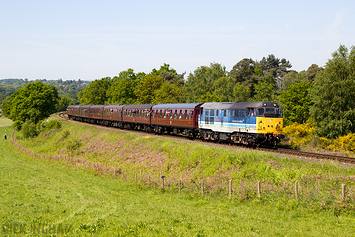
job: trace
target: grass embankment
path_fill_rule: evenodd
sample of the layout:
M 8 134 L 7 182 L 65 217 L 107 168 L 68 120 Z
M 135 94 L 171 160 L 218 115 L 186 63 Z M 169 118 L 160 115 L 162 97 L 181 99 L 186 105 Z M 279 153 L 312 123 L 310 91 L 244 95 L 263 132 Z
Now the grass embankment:
M 12 121 L 11 120 L 4 117 L 0 117 L 0 127 L 3 127 L 12 125 Z
M 72 226 L 73 234 L 80 235 L 95 233 L 103 235 L 192 236 L 224 236 L 229 235 L 252 236 L 256 235 L 269 236 L 330 235 L 353 236 L 355 221 L 353 210 L 353 186 L 355 170 L 328 163 L 304 163 L 293 159 L 279 158 L 273 155 L 255 152 L 241 152 L 167 140 L 96 128 L 85 125 L 63 122 L 62 128 L 41 134 L 38 138 L 19 142 L 37 153 L 54 155 L 59 153 L 64 154 L 71 152 L 71 156 L 79 160 L 84 160 L 98 171 L 105 171 L 107 167 L 115 167 L 124 172 L 132 182 L 121 182 L 119 177 L 113 179 L 105 175 L 98 175 L 80 166 L 68 166 L 65 162 L 46 159 L 33 159 L 19 152 L 7 141 L 0 144 L 4 151 L 1 160 L 1 182 L 2 190 L 0 202 L 3 210 L 0 215 L 4 225 L 15 225 L 26 224 L 29 228 L 34 223 L 55 224 L 68 224 Z M 167 176 L 168 193 L 154 188 L 145 188 L 148 183 L 147 174 L 151 183 L 161 174 Z M 231 199 L 226 198 L 228 190 L 227 185 L 230 178 L 238 181 L 242 179 L 242 188 L 236 185 Z M 346 183 L 350 191 L 345 202 L 340 201 L 340 183 Z M 255 183 L 260 180 L 263 185 L 262 199 L 256 198 Z M 300 189 L 299 200 L 294 199 L 292 182 L 299 181 Z M 199 193 L 201 180 L 205 182 L 207 195 L 202 197 Z M 179 195 L 176 185 L 178 179 L 183 180 L 184 188 Z M 134 184 L 134 173 L 138 174 L 139 184 Z M 1 128 L 2 132 L 10 133 L 9 128 Z M 212 194 L 224 198 L 212 198 Z

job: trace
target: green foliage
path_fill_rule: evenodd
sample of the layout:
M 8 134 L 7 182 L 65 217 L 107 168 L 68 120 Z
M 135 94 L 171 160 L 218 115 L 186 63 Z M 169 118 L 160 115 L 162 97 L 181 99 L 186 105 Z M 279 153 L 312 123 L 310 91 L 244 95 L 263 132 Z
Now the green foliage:
M 137 101 L 137 96 L 135 94 L 135 90 L 139 82 L 145 75 L 144 73 L 140 73 L 136 74 L 134 73 L 133 69 L 128 69 L 128 70 L 120 72 L 118 77 L 115 77 L 111 80 L 113 80 L 112 84 L 108 90 L 107 91 L 108 103 L 110 104 L 114 103 L 119 104 L 133 104 Z
M 155 90 L 154 95 L 154 99 L 153 97 L 152 103 L 179 103 L 183 102 L 183 98 L 182 100 L 184 94 L 183 90 L 183 86 L 177 83 L 171 84 L 167 81 L 163 82 L 159 89 Z
M 20 121 L 24 122 L 28 119 L 32 120 L 35 123 L 47 117 L 51 114 L 57 111 L 58 97 L 57 89 L 53 86 L 49 86 L 42 83 L 42 82 L 37 81 L 29 83 L 24 87 L 20 89 L 10 96 L 8 100 L 2 104 L 3 108 L 4 115 L 14 121 Z
M 72 152 L 78 149 L 82 144 L 83 143 L 79 140 L 77 139 L 73 139 L 69 141 L 68 142 L 66 146 L 66 149 L 71 152 Z
M 237 83 L 236 83 L 233 90 L 234 100 L 235 102 L 239 102 L 248 101 L 248 100 L 250 97 L 250 91 L 249 87 L 246 86 L 239 82 Z
M 257 101 L 271 101 L 274 99 L 272 99 L 275 92 L 275 84 L 271 82 L 270 82 L 266 79 L 261 81 L 254 85 L 255 91 L 254 100 Z
M 298 83 L 289 86 L 287 90 L 281 93 L 280 97 L 281 107 L 283 108 L 283 112 L 284 124 L 288 125 L 295 122 L 302 123 L 306 122 L 309 118 L 309 110 L 312 103 L 310 98 L 309 91 L 313 85 L 309 82 L 302 82 Z
M 20 131 L 22 127 L 23 123 L 22 121 L 18 120 L 16 120 L 12 125 L 12 126 L 16 131 Z
M 185 84 L 185 90 L 186 94 L 187 102 L 200 102 L 199 99 L 204 97 L 209 95 L 213 95 L 216 88 L 214 85 L 217 80 L 227 75 L 226 68 L 220 64 L 216 63 L 211 63 L 209 67 L 206 66 L 202 66 L 196 69 L 193 74 L 190 73 Z M 217 94 L 216 96 L 222 100 Z
M 24 138 L 26 139 L 30 137 L 35 137 L 38 133 L 37 134 L 36 124 L 32 121 L 28 119 L 24 122 L 26 123 L 23 123 L 21 131 L 23 135 Z
M 338 50 L 332 54 L 333 58 L 328 61 L 322 73 L 317 74 L 313 87 L 311 91 L 311 96 L 313 104 L 310 110 L 312 119 L 316 122 L 316 131 L 319 136 L 323 136 L 329 138 L 333 138 L 351 133 L 355 133 L 355 103 L 355 48 L 352 46 L 350 53 L 344 45 L 341 45 Z
M 108 97 L 106 93 L 107 91 L 110 87 L 112 83 L 112 81 L 110 77 L 106 77 L 99 80 L 92 81 L 90 84 L 79 93 L 79 99 L 81 104 L 91 104 L 95 105 L 104 104 L 108 99 Z
M 162 85 L 163 83 L 163 79 L 162 77 L 158 75 L 148 74 L 140 81 L 136 88 L 135 93 L 137 97 L 137 102 L 143 104 L 149 104 L 153 102 L 155 95 L 155 91 L 159 89 Z
M 61 96 L 58 102 L 58 112 L 66 111 L 66 110 L 69 105 L 73 105 L 74 104 L 74 100 L 69 98 L 65 96 L 62 97 Z

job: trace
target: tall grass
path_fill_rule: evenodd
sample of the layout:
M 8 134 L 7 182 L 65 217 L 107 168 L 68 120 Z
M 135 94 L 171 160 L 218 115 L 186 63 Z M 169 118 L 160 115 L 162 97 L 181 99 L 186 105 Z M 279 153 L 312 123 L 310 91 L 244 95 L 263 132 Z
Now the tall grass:
M 18 142 L 36 153 L 50 155 L 68 155 L 80 165 L 93 168 L 100 173 L 112 174 L 116 168 L 118 176 L 134 182 L 137 175 L 144 185 L 161 187 L 161 175 L 166 176 L 165 183 L 167 189 L 177 192 L 178 188 L 177 183 L 181 180 L 184 192 L 197 194 L 201 192 L 201 185 L 203 181 L 205 194 L 217 197 L 227 197 L 229 180 L 233 180 L 233 199 L 241 201 L 257 199 L 256 185 L 259 180 L 262 185 L 262 199 L 276 205 L 289 202 L 284 200 L 294 199 L 294 183 L 298 180 L 300 193 L 298 204 L 306 207 L 310 205 L 316 209 L 331 209 L 337 212 L 353 213 L 355 194 L 354 189 L 355 171 L 354 167 L 345 167 L 336 163 L 328 162 L 315 163 L 302 161 L 285 157 L 279 157 L 273 154 L 259 152 L 220 148 L 196 143 L 175 141 L 171 139 L 162 139 L 156 136 L 138 135 L 118 130 L 110 130 L 92 127 L 82 124 L 63 122 L 63 126 L 58 129 L 52 129 L 34 139 Z M 346 184 L 348 192 L 346 201 L 342 204 L 340 192 L 341 184 Z
M 11 227 L 25 226 L 26 233 L 17 234 L 52 236 L 57 234 L 50 231 L 50 226 L 70 226 L 70 233 L 62 234 L 69 236 L 257 236 L 352 236 L 355 217 L 351 212 L 344 213 L 338 209 L 319 208 L 318 197 L 296 200 L 292 196 L 292 191 L 263 193 L 261 199 L 252 197 L 256 191 L 248 182 L 253 183 L 261 178 L 277 188 L 287 190 L 293 180 L 304 178 L 308 182 L 316 184 L 329 184 L 329 189 L 351 179 L 354 169 L 341 167 L 335 164 L 307 164 L 294 160 L 261 153 L 228 151 L 197 145 L 135 135 L 114 131 L 101 130 L 82 125 L 75 125 L 64 123 L 62 128 L 48 132 L 35 139 L 18 142 L 38 153 L 50 155 L 67 154 L 67 144 L 76 139 L 81 141 L 81 145 L 72 152 L 73 159 L 79 157 L 98 163 L 103 160 L 114 167 L 120 166 L 129 181 L 122 182 L 119 175 L 115 178 L 88 170 L 82 166 L 52 159 L 34 158 L 16 149 L 9 141 L 1 140 L 0 166 L 1 206 L 0 218 L 2 226 L 2 234 L 12 236 Z M 175 175 L 179 178 L 189 177 L 183 182 L 189 182 L 193 179 L 205 178 L 205 184 L 210 186 L 211 177 L 244 177 L 242 184 L 245 189 L 235 189 L 232 199 L 216 198 L 211 194 L 202 195 L 184 189 L 180 195 L 171 184 L 169 192 L 164 192 L 159 188 L 153 188 L 153 179 L 161 171 L 168 177 Z M 139 177 L 139 183 L 135 185 L 134 172 L 144 168 L 142 174 L 151 174 L 152 184 L 147 188 Z M 41 224 L 44 233 L 33 233 L 31 226 Z M 279 180 L 287 179 L 286 187 L 278 185 L 274 178 L 280 176 Z M 180 167 L 179 156 L 185 156 L 191 154 L 184 162 Z M 0 128 L 0 133 L 11 133 L 11 128 Z M 329 195 L 321 189 L 318 196 Z M 302 171 L 309 170 L 309 174 L 302 175 Z M 301 191 L 307 194 L 307 190 L 300 186 Z M 290 173 L 295 169 L 301 172 Z M 200 152 L 206 157 L 201 159 Z M 109 154 L 109 158 L 100 156 Z M 205 173 L 199 174 L 196 169 Z M 302 204 L 307 200 L 307 205 Z

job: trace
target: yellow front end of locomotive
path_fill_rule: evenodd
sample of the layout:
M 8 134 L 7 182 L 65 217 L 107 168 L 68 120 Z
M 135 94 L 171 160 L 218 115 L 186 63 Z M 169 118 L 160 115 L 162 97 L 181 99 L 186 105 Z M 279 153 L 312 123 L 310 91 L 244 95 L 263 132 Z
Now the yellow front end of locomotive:
M 257 123 L 256 125 L 257 133 L 272 134 L 282 134 L 283 122 L 283 118 L 279 118 L 261 117 L 257 117 Z

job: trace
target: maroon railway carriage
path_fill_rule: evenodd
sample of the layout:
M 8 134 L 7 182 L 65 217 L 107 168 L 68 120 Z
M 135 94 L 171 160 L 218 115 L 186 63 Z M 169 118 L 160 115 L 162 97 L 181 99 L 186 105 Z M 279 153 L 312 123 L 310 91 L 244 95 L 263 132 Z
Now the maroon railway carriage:
M 191 103 L 187 104 L 160 104 L 152 106 L 152 111 L 151 122 L 152 126 L 157 133 L 169 132 L 175 134 L 183 134 L 191 138 L 195 137 L 198 126 L 198 117 L 199 109 L 202 103 Z
M 103 111 L 104 105 L 91 105 L 89 109 L 89 123 L 97 124 L 101 124 L 102 123 L 103 115 Z
M 123 124 L 123 128 L 140 130 L 144 130 L 150 132 L 151 130 L 151 125 L 150 127 L 151 121 L 151 112 L 153 104 L 132 104 L 130 105 L 124 105 L 123 107 L 122 120 Z
M 82 105 L 82 107 L 81 105 L 79 109 L 81 120 L 79 121 L 84 122 L 88 122 L 90 121 L 90 117 L 89 110 L 92 105 Z
M 106 105 L 105 107 L 104 105 L 103 118 L 103 125 L 107 126 L 120 127 L 121 129 L 122 125 L 122 114 L 124 105 Z
M 78 120 L 80 120 L 80 105 L 71 105 L 67 107 L 67 114 L 69 119 Z

